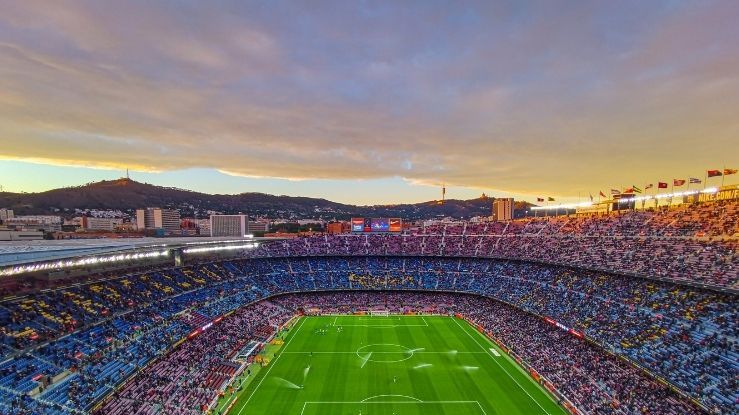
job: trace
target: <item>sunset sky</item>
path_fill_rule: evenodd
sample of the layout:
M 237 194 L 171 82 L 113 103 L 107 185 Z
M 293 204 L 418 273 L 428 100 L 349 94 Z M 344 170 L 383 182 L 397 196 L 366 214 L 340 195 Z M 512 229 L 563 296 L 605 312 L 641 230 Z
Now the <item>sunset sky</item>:
M 533 200 L 540 195 L 571 201 L 611 189 L 703 175 L 706 169 L 739 168 L 739 1 L 385 1 L 62 1 L 0 0 L 0 184 L 5 191 L 36 191 L 120 177 L 128 167 L 136 180 L 212 193 L 261 192 L 319 197 L 358 204 L 412 202 L 439 198 L 441 182 L 447 184 L 449 198 L 472 198 L 483 192 Z

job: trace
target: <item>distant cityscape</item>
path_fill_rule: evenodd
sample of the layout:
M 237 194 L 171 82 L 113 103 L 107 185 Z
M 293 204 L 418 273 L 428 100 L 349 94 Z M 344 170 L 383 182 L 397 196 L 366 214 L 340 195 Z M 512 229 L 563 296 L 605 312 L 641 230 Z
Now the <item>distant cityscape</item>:
M 350 220 L 327 220 L 318 218 L 292 219 L 257 217 L 250 217 L 244 214 L 230 215 L 213 213 L 207 218 L 182 217 L 179 210 L 156 207 L 138 209 L 132 214 L 119 210 L 77 210 L 72 218 L 67 219 L 60 215 L 16 215 L 12 209 L 0 208 L 0 241 L 10 241 L 52 239 L 115 238 L 192 236 L 197 237 L 243 237 L 248 236 L 283 237 L 309 236 L 320 233 L 337 234 L 352 232 Z M 491 215 L 487 217 L 474 217 L 469 220 L 475 222 L 512 219 L 513 199 L 505 199 L 494 203 Z M 448 217 L 444 218 L 403 222 L 403 229 L 408 229 L 412 226 L 428 226 L 441 223 L 450 224 L 463 221 Z
M 571 215 L 599 215 L 618 210 L 649 209 L 687 203 L 737 198 L 738 185 L 731 185 L 675 192 L 638 195 L 632 191 L 600 200 L 568 205 L 548 204 L 536 206 L 509 198 L 492 198 L 485 195 L 473 200 L 439 200 L 407 205 L 363 206 L 342 205 L 322 199 L 300 198 L 260 194 L 212 195 L 154 186 L 124 179 L 71 188 L 59 189 L 43 194 L 2 194 L 0 200 L 0 241 L 165 237 L 272 237 L 287 238 L 320 234 L 339 234 L 357 232 L 411 232 L 416 229 L 441 224 L 447 225 L 489 222 L 505 222 L 528 216 Z M 65 201 L 76 196 L 76 206 L 104 202 L 108 208 L 85 208 L 64 206 Z M 168 205 L 131 207 L 133 197 L 138 197 L 141 204 L 160 201 Z M 54 212 L 33 214 L 17 214 L 15 205 L 23 212 Z M 215 210 L 211 206 L 221 206 L 223 210 Z
M 118 180 L 93 183 L 78 187 L 59 189 L 43 194 L 4 194 L 5 198 L 0 200 L 0 241 L 51 239 L 76 239 L 166 237 L 243 237 L 247 235 L 265 237 L 286 237 L 305 236 L 320 233 L 338 234 L 351 232 L 351 217 L 396 217 L 402 219 L 403 229 L 440 223 L 452 223 L 464 220 L 475 222 L 512 219 L 516 211 L 513 199 L 493 199 L 484 194 L 478 199 L 470 201 L 447 201 L 441 200 L 408 205 L 368 206 L 343 205 L 322 199 L 297 198 L 259 194 L 225 195 L 209 195 L 180 189 L 155 186 L 123 178 Z M 102 200 L 105 207 L 69 207 L 70 198 L 76 206 L 95 205 L 100 206 Z M 138 198 L 149 206 L 134 206 L 133 198 Z

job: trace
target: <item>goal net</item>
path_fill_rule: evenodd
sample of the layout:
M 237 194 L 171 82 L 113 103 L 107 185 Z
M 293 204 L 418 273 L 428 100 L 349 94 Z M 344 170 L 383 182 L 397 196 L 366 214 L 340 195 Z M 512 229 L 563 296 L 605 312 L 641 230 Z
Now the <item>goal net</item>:
M 370 310 L 369 313 L 370 316 L 378 316 L 389 317 L 389 311 L 387 310 Z

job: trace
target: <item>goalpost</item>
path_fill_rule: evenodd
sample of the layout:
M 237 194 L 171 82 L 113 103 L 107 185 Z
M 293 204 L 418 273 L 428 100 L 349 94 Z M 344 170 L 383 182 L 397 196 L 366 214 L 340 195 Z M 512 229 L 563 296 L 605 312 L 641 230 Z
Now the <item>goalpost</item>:
M 389 317 L 390 314 L 388 310 L 369 310 L 369 313 L 367 313 L 371 316 L 376 316 Z

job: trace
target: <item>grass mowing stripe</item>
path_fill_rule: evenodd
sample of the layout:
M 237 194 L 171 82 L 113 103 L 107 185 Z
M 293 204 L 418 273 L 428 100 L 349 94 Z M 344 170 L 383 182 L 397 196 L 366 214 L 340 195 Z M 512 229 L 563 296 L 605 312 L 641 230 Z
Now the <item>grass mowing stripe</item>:
M 515 363 L 506 356 L 494 358 L 484 346 L 489 343 L 489 339 L 470 333 L 473 327 L 447 316 L 421 316 L 399 317 L 394 329 L 378 329 L 371 324 L 351 327 L 351 323 L 363 322 L 360 317 L 303 317 L 285 338 L 286 342 L 267 369 L 259 373 L 259 377 L 241 393 L 240 399 L 233 407 L 232 415 L 250 415 L 274 413 L 282 415 L 356 415 L 361 414 L 384 415 L 400 414 L 405 415 L 525 415 L 544 414 L 565 415 L 564 410 L 520 369 L 514 374 Z M 384 317 L 373 317 L 380 324 L 387 324 Z M 463 401 L 469 404 L 452 404 Z
M 540 404 L 538 400 L 533 397 L 518 381 L 518 380 L 513 377 L 508 370 L 499 363 L 492 354 L 488 352 L 484 346 L 476 339 L 459 323 L 457 318 L 454 318 L 455 323 L 471 338 L 484 350 L 491 356 L 493 361 L 520 387 L 539 407 L 545 414 L 550 415 L 548 411 Z
M 258 390 L 262 383 L 267 377 L 267 376 L 274 367 L 279 359 L 283 355 L 280 353 L 274 361 L 270 363 L 270 367 L 267 371 L 262 378 L 245 402 L 240 405 L 242 405 L 237 415 L 240 415 L 254 395 Z M 293 334 L 284 347 L 283 350 L 286 350 L 290 343 L 295 338 L 305 322 L 305 318 L 303 318 L 300 325 Z

